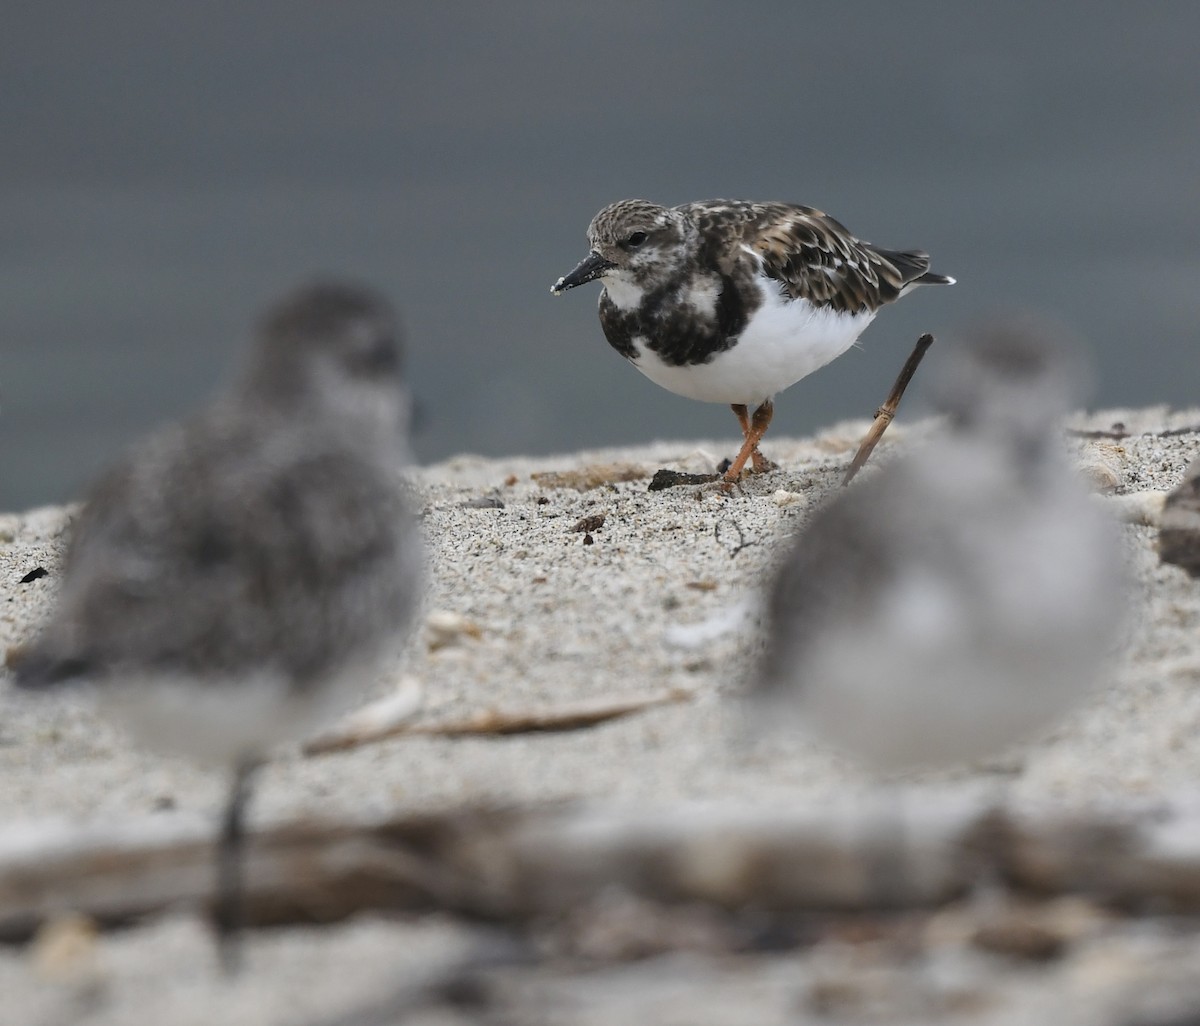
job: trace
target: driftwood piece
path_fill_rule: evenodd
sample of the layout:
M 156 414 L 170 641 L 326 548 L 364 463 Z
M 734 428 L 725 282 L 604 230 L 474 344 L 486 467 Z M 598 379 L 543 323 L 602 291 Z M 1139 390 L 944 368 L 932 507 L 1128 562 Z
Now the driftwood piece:
M 866 463 L 894 416 L 904 393 L 929 347 L 933 344 L 934 338 L 930 333 L 926 333 L 920 336 L 913 350 L 903 366 L 885 402 L 876 410 L 871 427 L 859 447 L 842 481 L 842 487 L 849 485 L 860 469 Z
M 1005 881 L 1013 890 L 1040 895 L 1078 894 L 1163 911 L 1200 911 L 1200 805 L 1196 801 L 1134 805 L 1067 814 L 1060 808 L 1019 811 L 943 796 L 774 809 L 697 805 L 639 812 L 578 807 L 523 810 L 463 810 L 434 815 L 283 824 L 257 830 L 248 841 L 247 924 L 333 921 L 364 910 L 434 910 L 518 922 L 537 916 L 564 914 L 608 888 L 667 904 L 703 902 L 726 909 L 753 908 L 779 914 L 937 906 L 964 894 L 978 881 Z M 161 816 L 85 827 L 32 823 L 0 833 L 0 939 L 23 940 L 49 917 L 79 912 L 104 925 L 123 923 L 170 908 L 205 908 L 211 897 L 212 826 L 193 817 Z

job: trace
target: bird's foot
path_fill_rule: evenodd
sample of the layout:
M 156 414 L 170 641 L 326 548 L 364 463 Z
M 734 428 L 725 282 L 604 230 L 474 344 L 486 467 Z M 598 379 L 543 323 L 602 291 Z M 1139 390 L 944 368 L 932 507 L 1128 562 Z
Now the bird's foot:
M 751 451 L 752 472 L 758 474 L 770 472 L 780 469 L 778 464 L 768 459 L 756 447 Z
M 744 475 L 753 474 L 763 474 L 780 469 L 779 464 L 766 458 L 756 447 L 749 452 L 749 466 L 745 466 L 745 459 L 743 459 L 740 472 L 736 478 L 730 477 L 730 471 L 736 462 L 726 458 L 716 468 L 717 473 L 724 476 L 726 482 L 731 483 Z

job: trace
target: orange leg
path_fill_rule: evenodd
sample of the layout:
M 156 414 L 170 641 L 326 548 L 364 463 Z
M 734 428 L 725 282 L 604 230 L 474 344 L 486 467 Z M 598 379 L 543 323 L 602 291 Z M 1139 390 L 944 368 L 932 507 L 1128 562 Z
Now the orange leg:
M 744 438 L 748 436 L 751 428 L 750 419 L 748 408 L 745 404 L 732 404 L 731 408 L 737 418 L 742 431 Z
M 770 400 L 766 400 L 755 410 L 752 418 L 747 416 L 747 406 L 734 404 L 732 408 L 742 427 L 744 438 L 743 446 L 723 477 L 726 484 L 733 484 L 739 479 L 746 462 L 750 459 L 754 472 L 762 472 L 771 469 L 773 465 L 762 456 L 758 449 L 758 444 L 769 426 L 774 412 L 773 404 Z

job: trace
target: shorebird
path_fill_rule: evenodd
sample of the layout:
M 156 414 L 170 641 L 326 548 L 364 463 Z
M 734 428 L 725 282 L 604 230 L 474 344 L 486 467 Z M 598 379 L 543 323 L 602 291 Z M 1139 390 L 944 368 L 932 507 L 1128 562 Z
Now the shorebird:
M 42 634 L 17 660 L 17 685 L 40 689 L 71 681 L 89 682 L 134 732 L 153 747 L 232 769 L 233 779 L 218 846 L 218 894 L 214 912 L 223 963 L 235 968 L 242 907 L 241 858 L 243 823 L 252 774 L 274 745 L 303 736 L 342 710 L 398 651 L 421 593 L 423 549 L 399 474 L 406 459 L 408 406 L 396 322 L 389 306 L 370 291 L 340 283 L 317 283 L 287 296 L 267 313 L 248 364 L 232 386 L 198 414 L 149 436 L 97 482 L 73 528 L 56 610 Z
M 748 460 L 754 473 L 771 469 L 758 447 L 774 415 L 773 396 L 847 351 L 883 307 L 921 285 L 953 284 L 954 279 L 930 271 L 930 258 L 922 251 L 891 251 L 858 239 L 837 221 L 815 208 L 784 203 L 713 200 L 668 207 L 637 199 L 619 201 L 599 211 L 588 228 L 589 255 L 550 289 L 556 295 L 599 278 L 604 283 L 599 302 L 600 322 L 608 344 L 657 384 L 686 398 L 730 404 L 743 432 L 743 446 L 724 474 L 726 485 L 738 480 Z
M 1014 321 L 943 351 L 933 397 L 950 422 L 945 433 L 913 453 L 895 459 L 821 508 L 797 537 L 768 591 L 767 654 L 758 669 L 751 697 L 766 722 L 797 721 L 810 732 L 885 770 L 970 761 L 1033 734 L 1075 704 L 1099 678 L 1118 638 L 1129 589 L 1119 530 L 1089 496 L 1066 457 L 1056 428 L 1080 376 L 1069 347 L 1045 330 Z

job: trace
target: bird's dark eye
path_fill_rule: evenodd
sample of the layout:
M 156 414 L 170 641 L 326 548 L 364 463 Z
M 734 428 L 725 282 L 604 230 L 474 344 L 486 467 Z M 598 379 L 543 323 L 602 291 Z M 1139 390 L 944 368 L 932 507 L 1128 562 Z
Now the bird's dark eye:
M 647 233 L 642 231 L 637 231 L 630 234 L 625 241 L 626 246 L 630 248 L 635 248 L 640 246 L 647 240 Z

